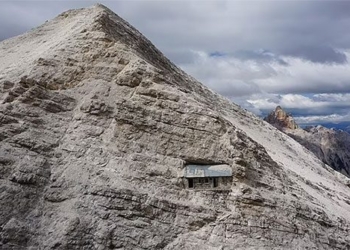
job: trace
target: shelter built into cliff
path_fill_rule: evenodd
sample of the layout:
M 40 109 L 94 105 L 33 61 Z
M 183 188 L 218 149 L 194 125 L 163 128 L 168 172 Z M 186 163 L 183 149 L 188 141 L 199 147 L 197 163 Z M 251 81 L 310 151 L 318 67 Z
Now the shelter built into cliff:
M 222 164 L 223 165 L 187 165 L 184 169 L 183 175 L 184 183 L 185 187 L 189 189 L 196 189 L 200 190 L 207 189 L 229 189 L 231 185 L 232 181 L 232 170 L 230 166 Z

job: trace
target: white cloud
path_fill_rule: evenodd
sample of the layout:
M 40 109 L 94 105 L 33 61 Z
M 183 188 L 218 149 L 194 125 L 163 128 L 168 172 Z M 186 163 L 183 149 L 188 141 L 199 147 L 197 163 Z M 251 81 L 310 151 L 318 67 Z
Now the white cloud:
M 195 58 L 194 62 L 183 64 L 182 68 L 211 88 L 220 93 L 230 98 L 235 102 L 255 113 L 261 114 L 273 109 L 278 105 L 298 115 L 303 115 L 307 116 L 314 115 L 324 115 L 324 119 L 328 115 L 335 113 L 342 115 L 350 106 L 350 94 L 345 92 L 350 92 L 350 63 L 341 64 L 329 63 L 325 64 L 312 62 L 304 59 L 282 56 L 277 57 L 272 54 L 269 60 L 262 60 L 256 55 L 258 59 L 244 59 L 235 57 L 235 55 L 215 53 L 214 56 L 208 53 L 195 51 L 197 52 L 192 52 Z M 350 57 L 348 52 L 344 51 L 345 55 Z
M 294 117 L 295 121 L 300 124 L 313 124 L 330 123 L 334 123 L 336 124 L 342 122 L 346 122 L 350 121 L 350 113 L 342 115 L 337 114 L 333 114 L 321 116 L 310 116 Z
M 276 64 L 272 65 L 275 72 L 274 77 L 268 78 L 256 79 L 256 84 L 269 93 L 333 93 L 350 92 L 350 66 L 349 62 L 342 64 L 320 63 L 316 63 L 302 59 L 293 57 L 281 57 L 288 65 Z M 344 54 L 350 59 L 348 52 L 344 51 Z
M 323 94 L 315 94 L 314 97 L 315 100 L 323 101 L 334 102 L 343 102 L 350 103 L 350 95 L 349 93 L 341 94 L 340 93 L 334 94 L 335 93 L 331 94 L 321 93 Z
M 278 105 L 290 109 L 295 108 L 293 109 L 315 108 L 324 108 L 328 104 L 324 102 L 318 102 L 308 97 L 296 94 L 285 94 L 287 95 L 282 95 L 277 99 L 266 98 L 264 99 L 259 96 L 257 98 L 259 99 L 250 99 L 246 101 L 250 103 L 256 108 L 261 109 L 263 110 L 272 109 L 273 109 Z
M 222 56 L 210 56 L 210 54 L 202 51 L 191 52 L 196 55 L 194 62 L 181 65 L 183 69 L 215 89 L 216 91 L 221 92 L 222 84 L 213 85 L 214 81 L 227 83 L 231 81 L 242 81 L 254 87 L 256 92 L 279 93 L 339 93 L 350 92 L 350 63 L 341 64 L 317 63 L 298 58 L 282 56 L 279 57 L 284 63 L 275 60 L 259 61 L 253 59 L 249 60 L 242 60 L 229 54 Z M 344 50 L 344 54 L 350 59 L 349 53 Z

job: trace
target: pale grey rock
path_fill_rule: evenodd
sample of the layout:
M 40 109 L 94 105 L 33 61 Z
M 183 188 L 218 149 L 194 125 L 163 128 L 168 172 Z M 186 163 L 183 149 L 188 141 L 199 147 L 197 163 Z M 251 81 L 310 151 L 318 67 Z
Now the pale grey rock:
M 7 249 L 350 249 L 350 196 L 347 178 L 322 167 L 322 163 L 311 153 L 281 132 L 205 87 L 172 64 L 145 38 L 127 23 L 103 6 L 97 5 L 90 8 L 68 11 L 28 33 L 0 43 L 0 79 L 1 83 L 0 128 L 0 248 Z M 179 175 L 187 163 L 198 164 L 227 164 L 233 167 L 232 188 L 223 191 L 207 190 L 197 191 L 186 189 Z

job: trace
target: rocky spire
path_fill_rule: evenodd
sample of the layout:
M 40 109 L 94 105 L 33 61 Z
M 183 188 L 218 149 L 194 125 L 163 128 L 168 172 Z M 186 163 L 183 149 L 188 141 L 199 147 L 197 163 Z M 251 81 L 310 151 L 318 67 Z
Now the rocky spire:
M 281 106 L 277 106 L 275 110 L 271 112 L 268 116 L 264 118 L 264 120 L 271 124 L 280 129 L 288 128 L 289 129 L 297 129 L 298 127 L 292 116 L 284 111 Z

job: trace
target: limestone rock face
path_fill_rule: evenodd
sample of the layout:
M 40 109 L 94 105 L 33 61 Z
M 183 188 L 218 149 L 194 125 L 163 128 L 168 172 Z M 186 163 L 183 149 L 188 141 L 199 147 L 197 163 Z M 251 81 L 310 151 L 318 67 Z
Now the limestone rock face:
M 28 33 L 0 43 L 0 191 L 0 249 L 232 249 L 350 249 L 350 206 L 349 180 L 326 166 L 302 146 L 275 128 L 208 89 L 176 67 L 143 36 L 126 22 L 102 5 L 96 5 L 90 8 L 68 11 Z M 186 164 L 225 164 L 231 166 L 233 174 L 231 187 L 227 190 L 187 190 L 180 175 Z
M 296 123 L 291 115 L 286 113 L 280 106 L 277 106 L 274 112 L 273 110 L 265 119 L 267 122 L 275 126 L 275 127 L 283 129 L 284 128 L 293 129 L 297 129 L 298 127 Z

